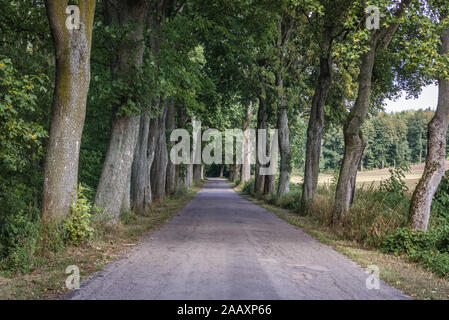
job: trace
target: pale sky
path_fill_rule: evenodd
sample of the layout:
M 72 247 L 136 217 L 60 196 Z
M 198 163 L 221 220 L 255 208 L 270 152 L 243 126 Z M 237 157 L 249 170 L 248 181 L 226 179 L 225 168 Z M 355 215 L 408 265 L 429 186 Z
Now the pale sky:
M 425 109 L 429 107 L 433 110 L 435 110 L 437 105 L 438 95 L 438 87 L 435 85 L 431 85 L 423 89 L 418 99 L 406 99 L 406 94 L 404 93 L 401 98 L 400 98 L 395 101 L 390 100 L 386 101 L 385 110 L 388 113 L 401 111 L 406 110 L 412 110 Z

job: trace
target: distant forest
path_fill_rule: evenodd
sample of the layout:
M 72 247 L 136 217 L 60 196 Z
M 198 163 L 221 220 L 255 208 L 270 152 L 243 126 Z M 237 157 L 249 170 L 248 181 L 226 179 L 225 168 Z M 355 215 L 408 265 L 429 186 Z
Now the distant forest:
M 406 164 L 421 163 L 425 161 L 427 150 L 427 125 L 435 113 L 429 109 L 421 110 L 411 110 L 393 113 L 380 112 L 370 116 L 365 123 L 363 132 L 367 143 L 362 159 L 360 169 L 366 170 L 373 169 L 381 169 L 387 167 L 394 167 L 400 164 Z M 326 129 L 324 135 L 320 165 L 320 169 L 326 171 L 331 171 L 340 168 L 344 152 L 344 145 L 343 130 L 341 126 L 329 125 Z M 294 157 L 295 167 L 299 168 L 304 165 L 305 140 L 303 136 L 296 136 L 294 143 Z M 449 156 L 449 143 L 446 152 Z M 449 142 L 449 134 L 446 140 Z M 305 131 L 301 134 L 305 135 Z

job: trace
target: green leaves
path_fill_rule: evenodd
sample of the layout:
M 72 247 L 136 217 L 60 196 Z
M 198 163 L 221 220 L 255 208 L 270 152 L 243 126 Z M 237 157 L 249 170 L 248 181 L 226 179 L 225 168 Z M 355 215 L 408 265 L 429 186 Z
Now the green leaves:
M 36 111 L 37 95 L 46 91 L 44 84 L 49 80 L 46 76 L 41 74 L 32 76 L 20 76 L 14 68 L 10 59 L 4 56 L 0 56 L 0 160 L 2 165 L 11 170 L 18 170 L 27 161 L 24 155 L 29 148 L 37 148 L 41 146 L 42 139 L 46 137 L 47 133 L 41 125 L 28 119 L 32 113 Z
M 65 218 L 62 223 L 62 238 L 66 244 L 79 245 L 88 241 L 94 236 L 94 230 L 91 225 L 92 214 L 94 209 L 86 196 L 86 189 L 80 184 L 77 191 L 77 198 L 75 204 L 71 208 L 70 215 Z

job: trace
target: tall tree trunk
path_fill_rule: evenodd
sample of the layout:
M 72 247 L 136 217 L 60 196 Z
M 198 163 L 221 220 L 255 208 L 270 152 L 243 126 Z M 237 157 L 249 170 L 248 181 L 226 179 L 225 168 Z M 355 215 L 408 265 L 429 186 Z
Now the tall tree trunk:
M 264 189 L 265 177 L 266 176 L 260 175 L 260 170 L 262 166 L 259 159 L 258 155 L 259 151 L 258 152 L 259 144 L 259 136 L 258 131 L 263 129 L 267 129 L 267 124 L 266 103 L 265 98 L 259 95 L 259 107 L 257 117 L 257 121 L 256 144 L 256 156 L 255 175 L 254 194 L 263 193 Z
M 95 205 L 100 208 L 103 208 L 105 214 L 111 214 L 117 224 L 125 192 L 128 188 L 127 184 L 133 161 L 136 143 L 138 138 L 140 122 L 140 116 L 120 116 L 116 114 L 112 124 L 112 129 L 110 141 L 98 187 L 95 199 Z M 108 1 L 104 1 L 106 16 L 106 20 L 108 24 L 114 23 L 124 26 L 132 22 L 134 27 L 126 36 L 126 40 L 121 43 L 118 50 L 117 57 L 118 64 L 117 69 L 117 74 L 127 74 L 135 67 L 139 68 L 143 60 L 143 54 L 145 49 L 143 33 L 147 9 L 147 2 L 143 0 L 138 0 L 134 1 L 124 1 L 113 4 Z M 121 100 L 126 101 L 129 97 L 122 97 Z M 116 110 L 120 106 L 116 106 Z
M 140 116 L 140 127 L 137 145 L 136 146 L 132 168 L 131 181 L 131 194 L 133 209 L 136 213 L 141 214 L 145 213 L 152 201 L 151 194 L 148 181 L 149 177 L 149 156 L 148 149 L 150 126 L 150 119 L 148 113 L 146 112 Z
M 126 188 L 123 197 L 121 209 L 122 212 L 127 212 L 131 211 L 131 172 L 129 172 L 127 179 Z
M 222 164 L 220 169 L 220 173 L 219 177 L 222 178 L 223 178 L 224 174 L 224 170 L 225 166 L 226 165 Z
M 373 45 L 369 52 L 363 55 L 362 64 L 360 71 L 359 90 L 357 99 L 348 117 L 348 119 L 344 127 L 344 137 L 345 147 L 344 156 L 340 171 L 336 192 L 334 211 L 333 213 L 334 221 L 339 221 L 343 213 L 347 211 L 352 203 L 354 194 L 357 171 L 364 149 L 366 145 L 361 128 L 367 114 L 370 100 L 372 78 L 372 74 L 375 58 L 375 50 Z
M 353 201 L 357 172 L 362 156 L 366 144 L 364 140 L 361 128 L 365 120 L 369 107 L 372 83 L 372 76 L 376 53 L 379 48 L 384 49 L 388 48 L 391 41 L 398 28 L 398 24 L 394 23 L 379 30 L 373 30 L 369 44 L 369 51 L 362 55 L 362 63 L 360 69 L 358 95 L 355 103 L 351 110 L 344 127 L 345 152 L 337 185 L 333 215 L 333 222 L 337 222 L 341 220 L 342 215 L 348 211 Z M 394 15 L 396 19 L 400 18 L 412 0 L 402 0 Z
M 194 164 L 193 167 L 193 181 L 194 185 L 198 185 L 200 184 L 202 179 L 201 178 L 201 164 Z
M 186 188 L 190 187 L 190 185 L 188 186 L 186 181 L 187 175 L 187 166 L 189 165 L 183 164 L 176 166 L 176 189 L 178 190 L 182 188 L 182 186 L 186 187 Z M 177 128 L 183 128 L 188 120 L 185 106 L 181 104 L 179 104 L 176 110 L 177 112 Z
M 117 224 L 125 193 L 128 189 L 127 183 L 131 181 L 128 179 L 133 161 L 133 156 L 139 129 L 139 116 L 123 118 L 116 118 L 113 124 L 109 146 L 98 185 L 95 200 L 95 205 L 103 210 L 105 214 L 111 215 L 111 216 Z
M 240 166 L 239 164 L 232 164 L 230 167 L 230 180 L 231 182 L 235 182 L 237 181 L 239 176 Z
M 277 127 L 279 136 L 280 164 L 280 171 L 277 195 L 280 196 L 289 192 L 291 168 L 291 156 L 290 137 L 290 133 L 288 121 L 286 101 L 284 90 L 282 75 L 278 72 L 277 79 L 277 86 L 280 92 L 278 111 Z
M 171 195 L 175 192 L 176 186 L 176 165 L 169 159 L 167 164 L 166 183 L 166 194 Z M 176 111 L 174 103 L 169 103 L 168 107 L 166 123 L 166 128 L 169 136 L 175 128 L 175 111 Z M 176 144 L 173 142 L 169 142 L 169 151 Z
M 273 174 L 271 175 L 265 175 L 264 178 L 264 185 L 263 194 L 265 195 L 274 194 L 275 192 L 275 175 Z M 266 142 L 267 144 L 266 146 L 267 152 L 271 152 L 270 144 L 275 142 L 270 141 L 268 131 L 267 134 L 267 138 Z M 271 166 L 271 162 L 273 161 L 273 156 L 272 154 L 270 161 L 269 163 L 264 166 L 267 167 L 267 168 Z
M 58 222 L 70 213 L 70 207 L 76 200 L 79 152 L 86 111 L 86 104 L 90 81 L 90 60 L 92 36 L 92 27 L 94 18 L 95 6 L 95 0 L 83 0 L 79 1 L 80 17 L 79 29 L 68 30 L 66 26 L 66 18 L 64 14 L 67 6 L 67 1 L 54 1 L 46 0 L 45 5 L 55 48 L 56 64 L 56 79 L 52 107 L 51 125 L 45 164 L 42 209 L 42 216 L 46 223 Z
M 182 165 L 176 165 L 175 168 L 175 192 L 181 190 L 182 186 L 183 186 L 182 175 Z
M 234 182 L 234 181 L 235 173 L 234 175 L 235 168 L 235 164 L 230 164 L 229 175 L 229 180 L 230 182 Z
M 274 194 L 275 192 L 275 176 L 273 175 L 267 175 L 265 176 L 264 189 L 264 195 Z
M 278 30 L 276 46 L 279 56 L 279 65 L 276 74 L 276 86 L 279 93 L 277 109 L 277 126 L 279 138 L 277 141 L 281 157 L 280 162 L 280 170 L 278 187 L 277 192 L 277 196 L 281 196 L 289 192 L 291 168 L 291 158 L 290 135 L 287 112 L 287 105 L 284 86 L 284 72 L 286 59 L 285 54 L 288 50 L 287 49 L 288 42 L 293 29 L 294 23 L 291 18 L 282 17 L 282 18 L 278 20 Z M 271 177 L 266 177 L 265 182 L 264 193 L 274 193 L 275 183 L 275 179 L 274 175 Z
M 159 125 L 160 120 L 158 116 L 157 116 L 150 120 L 150 128 L 148 137 L 147 154 L 147 160 L 146 181 L 145 179 L 146 184 L 145 188 L 146 188 L 148 196 L 147 198 L 150 199 L 145 203 L 148 208 L 151 204 L 153 199 L 153 193 L 152 191 L 153 187 L 152 183 L 154 178 L 152 175 L 152 171 L 156 158 L 157 147 L 158 143 Z M 160 104 L 160 99 L 158 99 L 157 105 L 159 110 Z
M 332 58 L 329 56 L 320 59 L 320 72 L 312 102 L 307 132 L 305 167 L 304 178 L 301 201 L 301 212 L 306 215 L 317 191 L 320 160 L 321 153 L 322 135 L 324 124 L 324 110 L 331 84 L 332 71 Z
M 250 127 L 251 122 L 252 108 L 252 103 L 251 101 L 249 105 L 247 108 L 246 116 L 243 125 L 244 136 L 243 143 L 243 157 L 241 175 L 241 181 L 243 184 L 249 181 L 251 177 L 251 161 L 250 157 L 251 153 L 251 147 L 250 143 L 251 141 L 249 136 L 245 134 L 246 130 Z
M 142 114 L 140 122 L 141 127 L 132 170 L 132 191 L 134 208 L 137 213 L 143 213 L 148 210 L 153 200 L 153 195 L 155 187 L 152 181 L 155 177 L 152 174 L 152 167 L 157 165 L 159 155 L 158 143 L 159 145 L 161 120 L 160 116 L 156 116 L 152 120 L 148 114 Z M 152 3 L 148 9 L 150 13 L 148 21 L 150 30 L 152 31 L 149 37 L 151 52 L 156 59 L 159 55 L 161 42 L 163 38 L 161 31 L 162 22 L 165 17 L 164 4 L 163 0 Z M 158 111 L 166 106 L 161 104 L 161 98 L 159 97 L 154 100 L 154 110 Z
M 192 164 L 188 164 L 185 170 L 185 185 L 188 189 L 189 188 L 193 186 L 193 169 L 194 165 Z
M 153 194 L 155 200 L 161 201 L 164 199 L 165 195 L 166 171 L 168 162 L 168 155 L 166 139 L 165 124 L 167 115 L 168 107 L 168 101 L 164 100 L 164 106 L 162 112 L 158 117 L 158 128 L 156 142 L 157 142 L 156 147 L 155 155 L 153 164 L 151 168 L 151 186 Z
M 445 172 L 446 144 L 446 140 L 449 118 L 449 80 L 442 78 L 439 79 L 439 95 L 437 109 L 434 116 L 428 126 L 428 133 L 427 154 L 426 163 L 423 175 L 416 188 L 411 199 L 410 212 L 410 220 L 412 228 L 419 231 L 427 231 L 428 224 L 430 216 L 430 211 L 433 197 L 438 187 Z M 441 43 L 440 54 L 445 55 L 449 54 L 449 29 L 446 29 L 441 37 L 442 45 Z

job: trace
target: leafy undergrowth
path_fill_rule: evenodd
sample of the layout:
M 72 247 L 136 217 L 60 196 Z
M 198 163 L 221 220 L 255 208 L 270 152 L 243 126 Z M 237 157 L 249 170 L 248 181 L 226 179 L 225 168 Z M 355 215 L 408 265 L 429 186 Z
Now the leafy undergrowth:
M 390 179 L 382 183 L 379 189 L 371 188 L 357 191 L 352 208 L 340 225 L 332 226 L 331 217 L 335 185 L 326 186 L 320 190 L 308 216 L 301 216 L 299 207 L 301 190 L 299 185 L 291 185 L 291 192 L 279 198 L 274 195 L 264 196 L 253 192 L 254 180 L 234 188 L 244 196 L 259 205 L 268 209 L 286 221 L 301 228 L 321 241 L 334 247 L 365 267 L 373 264 L 379 266 L 383 280 L 407 294 L 418 299 L 449 299 L 449 220 L 447 216 L 449 211 L 447 197 L 448 191 L 448 179 L 444 179 L 435 198 L 429 232 L 425 234 L 411 231 L 407 226 L 408 207 L 410 196 L 401 178 L 402 171 L 392 171 Z
M 119 258 L 129 249 L 138 244 L 147 232 L 156 229 L 174 215 L 186 204 L 190 201 L 202 187 L 198 186 L 182 192 L 161 202 L 156 204 L 144 215 L 136 215 L 126 212 L 121 215 L 119 227 L 102 228 L 101 234 L 95 234 L 99 228 L 94 224 L 103 223 L 95 220 L 92 228 L 88 226 L 83 215 L 76 215 L 68 219 L 62 233 L 64 237 L 69 239 L 61 249 L 51 252 L 34 263 L 28 272 L 16 272 L 0 271 L 0 300 L 9 299 L 57 299 L 68 291 L 65 285 L 65 281 L 68 275 L 64 272 L 69 265 L 76 265 L 80 270 L 81 281 L 92 273 L 102 270 L 106 264 Z M 84 235 L 89 239 L 84 241 Z M 87 205 L 85 202 L 79 205 Z

